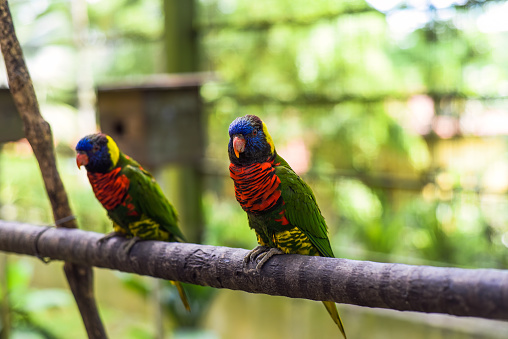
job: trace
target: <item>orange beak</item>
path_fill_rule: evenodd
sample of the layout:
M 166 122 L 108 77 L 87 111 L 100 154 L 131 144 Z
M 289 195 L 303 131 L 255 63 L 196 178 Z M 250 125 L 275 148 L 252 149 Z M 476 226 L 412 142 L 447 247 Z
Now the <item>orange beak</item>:
M 85 154 L 87 153 L 78 153 L 76 158 L 76 162 L 79 169 L 82 165 L 85 166 L 88 164 L 89 160 L 87 155 Z
M 233 140 L 233 147 L 236 157 L 239 158 L 239 154 L 243 152 L 245 150 L 245 146 L 246 142 L 243 136 L 235 136 Z

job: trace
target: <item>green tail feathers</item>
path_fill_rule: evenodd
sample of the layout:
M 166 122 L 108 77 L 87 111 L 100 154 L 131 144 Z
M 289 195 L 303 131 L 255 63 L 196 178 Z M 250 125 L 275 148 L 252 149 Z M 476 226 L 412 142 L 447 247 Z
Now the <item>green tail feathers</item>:
M 322 302 L 330 315 L 339 328 L 345 339 L 347 338 L 345 332 L 342 322 L 337 310 L 336 306 L 334 302 L 326 301 Z
M 191 310 L 186 294 L 181 283 L 177 281 L 171 281 L 171 282 L 177 289 L 179 293 L 182 303 L 183 303 L 186 310 L 190 312 Z

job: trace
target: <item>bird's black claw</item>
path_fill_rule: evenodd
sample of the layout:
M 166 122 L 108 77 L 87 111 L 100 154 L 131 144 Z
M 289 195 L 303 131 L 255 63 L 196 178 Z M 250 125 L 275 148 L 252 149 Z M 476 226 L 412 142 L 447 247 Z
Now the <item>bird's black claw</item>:
M 116 232 L 113 232 L 109 233 L 97 240 L 97 244 L 100 246 L 101 245 L 105 242 L 111 238 L 118 236 L 124 236 L 120 233 Z
M 280 250 L 281 249 L 262 246 L 258 246 L 252 250 L 248 252 L 243 261 L 244 267 L 244 272 L 246 273 L 259 272 L 263 266 L 273 255 L 281 254 L 285 253 Z M 255 269 L 249 269 L 247 265 L 251 262 L 257 262 Z
M 248 265 L 249 262 L 253 261 L 257 260 L 256 259 L 260 254 L 269 250 L 269 247 L 263 246 L 256 246 L 255 248 L 247 253 L 243 260 L 244 266 Z
M 128 256 L 132 248 L 137 242 L 141 240 L 141 238 L 137 237 L 132 237 L 127 243 L 126 242 L 122 251 L 125 256 Z
M 270 258 L 275 255 L 283 254 L 285 253 L 281 250 L 277 248 L 270 248 L 269 250 L 258 255 L 258 257 L 256 258 L 258 262 L 256 266 L 256 270 L 259 271 Z

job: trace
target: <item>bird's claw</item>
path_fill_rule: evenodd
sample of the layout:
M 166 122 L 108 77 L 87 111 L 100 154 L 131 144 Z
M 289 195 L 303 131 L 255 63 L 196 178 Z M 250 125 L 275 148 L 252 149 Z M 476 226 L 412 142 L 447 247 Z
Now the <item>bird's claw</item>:
M 258 246 L 246 254 L 243 261 L 244 263 L 244 272 L 246 273 L 259 272 L 266 262 L 274 255 L 283 254 L 284 252 L 277 248 L 273 248 L 264 246 Z M 257 262 L 255 269 L 251 269 L 247 268 L 250 261 Z
M 244 266 L 249 265 L 247 264 L 251 261 L 255 261 L 256 259 L 260 254 L 269 250 L 269 247 L 263 246 L 256 246 L 256 247 L 247 253 L 243 260 Z
M 97 240 L 97 244 L 100 246 L 101 245 L 105 242 L 111 238 L 118 236 L 124 236 L 120 233 L 116 232 L 113 232 L 109 233 Z
M 130 238 L 125 244 L 123 244 L 121 252 L 126 256 L 128 256 L 132 248 L 137 242 L 141 240 L 141 238 L 135 236 L 135 237 Z M 125 235 L 121 233 L 116 232 L 112 232 L 107 234 L 101 238 L 97 240 L 97 244 L 100 246 L 105 242 L 111 238 L 118 236 L 123 237 L 125 237 Z
M 285 253 L 281 250 L 277 248 L 271 248 L 266 252 L 262 252 L 264 253 L 259 254 L 257 258 L 258 262 L 256 266 L 256 270 L 260 271 L 261 269 L 264 265 L 271 257 L 275 255 L 283 254 Z
M 132 248 L 137 242 L 141 240 L 142 239 L 136 236 L 134 237 L 130 238 L 128 242 L 124 244 L 124 249 L 123 247 L 122 251 L 125 256 L 128 256 Z

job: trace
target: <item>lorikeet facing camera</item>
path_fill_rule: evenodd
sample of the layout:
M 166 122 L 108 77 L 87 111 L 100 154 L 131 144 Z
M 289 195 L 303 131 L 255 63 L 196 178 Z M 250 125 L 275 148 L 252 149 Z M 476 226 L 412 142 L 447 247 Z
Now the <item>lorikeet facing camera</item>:
M 265 124 L 259 117 L 252 115 L 236 118 L 229 126 L 229 139 L 228 151 L 230 162 L 230 175 L 234 182 L 236 199 L 247 214 L 249 225 L 256 233 L 259 246 L 247 254 L 244 260 L 245 264 L 252 260 L 257 260 L 256 270 L 260 270 L 269 258 L 276 254 L 290 253 L 315 256 L 334 257 L 327 234 L 327 226 L 318 206 L 312 190 L 292 169 L 284 159 L 277 154 L 274 144 Z M 341 332 L 346 337 L 343 325 L 334 302 L 323 301 L 324 305 Z
M 124 249 L 126 256 L 134 244 L 140 240 L 157 240 L 173 242 L 185 242 L 184 237 L 178 225 L 178 218 L 175 209 L 167 199 L 152 175 L 140 166 L 140 164 L 120 151 L 117 145 L 111 137 L 102 133 L 86 135 L 78 143 L 76 147 L 77 155 L 76 159 L 78 167 L 85 166 L 88 178 L 96 197 L 106 210 L 109 217 L 113 222 L 114 231 L 100 240 L 101 242 L 113 236 L 119 235 L 131 238 Z M 191 310 L 182 286 L 178 281 L 173 282 L 177 288 L 185 308 Z

